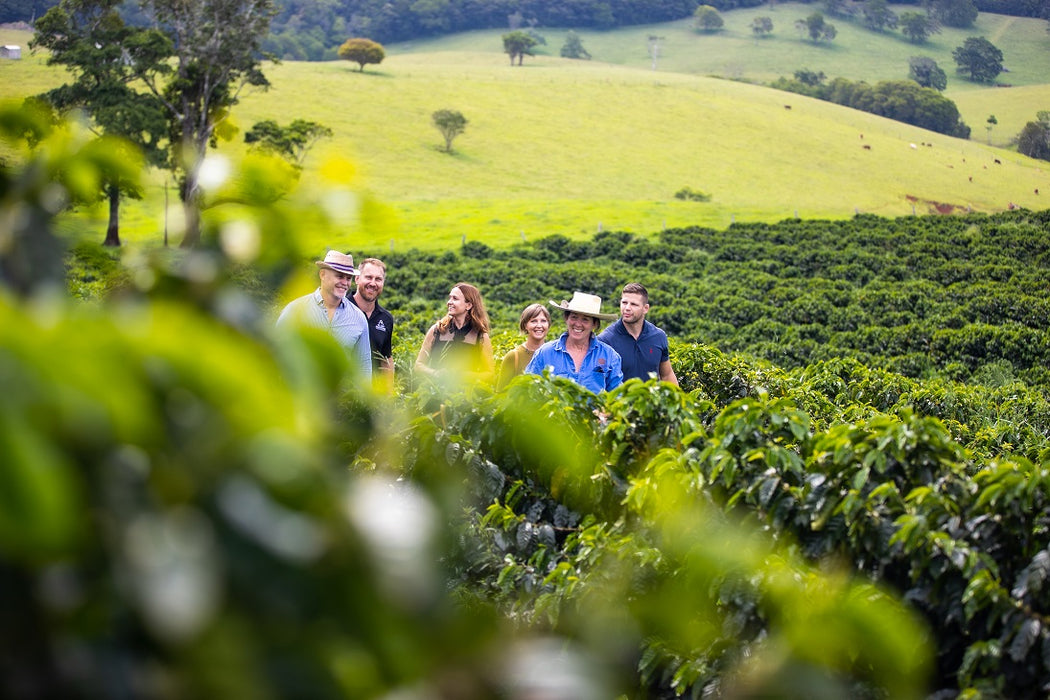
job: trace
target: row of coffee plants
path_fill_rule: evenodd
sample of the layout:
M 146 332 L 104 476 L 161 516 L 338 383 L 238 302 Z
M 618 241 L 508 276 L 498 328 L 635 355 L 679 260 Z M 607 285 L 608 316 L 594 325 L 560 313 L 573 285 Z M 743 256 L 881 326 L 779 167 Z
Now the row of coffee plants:
M 744 692 L 750 697 L 803 697 L 801 668 L 816 658 L 833 671 L 828 697 L 902 697 L 905 691 L 883 672 L 893 651 L 842 637 L 886 614 L 872 591 L 834 594 L 861 597 L 873 607 L 835 613 L 846 619 L 818 620 L 827 601 L 808 587 L 814 570 L 895 590 L 925 621 L 935 660 L 928 678 L 915 666 L 900 666 L 923 691 L 942 697 L 1042 698 L 1050 689 L 1050 449 L 1050 415 L 1045 397 L 1027 396 L 1007 423 L 1026 423 L 1006 438 L 999 413 L 1002 396 L 974 387 L 935 387 L 850 362 L 815 365 L 794 373 L 735 359 L 708 349 L 676 358 L 693 390 L 688 395 L 664 384 L 631 381 L 609 395 L 593 396 L 564 380 L 521 377 L 503 394 L 450 395 L 404 439 L 411 471 L 431 472 L 435 462 L 469 468 L 476 506 L 462 539 L 465 555 L 460 584 L 470 597 L 498 604 L 507 616 L 529 627 L 573 634 L 582 619 L 609 618 L 610 628 L 640 643 L 631 659 L 650 698 Z M 811 596 L 803 624 L 780 607 L 793 595 Z M 887 617 L 877 636 L 898 651 L 910 648 Z M 932 417 L 938 407 L 965 415 L 966 425 Z M 655 597 L 674 608 L 658 615 L 648 608 Z
M 468 241 L 459 252 L 380 254 L 391 266 L 385 301 L 398 317 L 401 334 L 411 346 L 440 313 L 449 287 L 460 280 L 480 287 L 498 330 L 515 330 L 519 310 L 529 303 L 564 299 L 577 288 L 600 295 L 614 308 L 623 283 L 639 280 L 651 290 L 651 319 L 677 339 L 750 354 L 789 368 L 847 356 L 915 378 L 935 376 L 988 383 L 1019 378 L 1033 385 L 1050 386 L 1050 299 L 1045 293 L 1050 262 L 1050 210 L 1041 212 L 1015 211 L 992 215 L 902 217 L 894 220 L 864 215 L 845 221 L 785 221 L 775 224 L 736 224 L 723 231 L 699 228 L 668 230 L 652 237 L 610 231 L 580 242 L 556 235 L 501 251 Z

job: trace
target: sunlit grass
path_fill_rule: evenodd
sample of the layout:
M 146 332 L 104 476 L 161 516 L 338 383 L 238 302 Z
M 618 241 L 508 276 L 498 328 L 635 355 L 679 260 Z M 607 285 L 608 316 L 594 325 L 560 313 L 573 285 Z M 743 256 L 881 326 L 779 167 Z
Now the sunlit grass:
M 513 68 L 500 49 L 499 32 L 475 33 L 392 48 L 385 62 L 361 72 L 348 62 L 287 62 L 265 68 L 273 88 L 246 94 L 231 116 L 242 133 L 259 120 L 310 119 L 335 131 L 309 155 L 298 196 L 320 197 L 331 184 L 321 171 L 335 161 L 352 163 L 354 186 L 369 204 L 362 212 L 347 203 L 344 220 L 328 227 L 304 226 L 300 236 L 317 249 L 329 244 L 373 251 L 452 248 L 467 240 L 498 246 L 554 234 L 582 237 L 604 229 L 650 234 L 667 227 L 694 225 L 723 228 L 736 221 L 778 221 L 788 218 L 847 218 L 858 212 L 892 216 L 927 213 L 933 201 L 981 211 L 1001 211 L 1010 203 L 1043 210 L 1050 186 L 1044 165 L 1001 148 L 1045 105 L 1050 85 L 980 89 L 970 85 L 955 94 L 974 134 L 965 142 L 852 110 L 751 84 L 671 71 L 720 72 L 710 61 L 752 60 L 756 71 L 768 63 L 787 75 L 798 65 L 852 78 L 881 77 L 918 47 L 839 22 L 838 47 L 814 47 L 783 26 L 767 41 L 732 36 L 751 19 L 728 12 L 725 36 L 699 36 L 685 22 L 659 26 L 668 46 L 656 72 L 649 67 L 643 26 L 583 37 L 593 62 L 538 55 Z M 122 209 L 122 238 L 131 244 L 160 242 L 166 226 L 172 243 L 180 240 L 177 211 L 165 216 L 162 173 L 143 202 L 127 201 Z M 462 111 L 469 124 L 448 155 L 430 114 L 444 108 Z M 105 209 L 78 213 L 65 228 L 102 239 L 105 227 Z M 47 82 L 38 56 L 35 63 L 0 62 L 0 69 L 24 73 L 35 91 Z M 983 14 L 980 22 L 1004 34 L 1046 25 Z M 686 187 L 711 195 L 708 202 L 678 201 L 673 194 Z M 245 149 L 237 141 L 220 145 L 220 153 L 236 159 Z M 945 31 L 929 48 L 951 52 L 954 40 Z M 777 5 L 777 16 L 794 16 L 811 6 Z M 1024 54 L 1036 62 L 1039 36 L 1030 34 Z M 837 68 L 809 62 L 809 58 L 835 54 Z M 989 145 L 984 120 L 994 112 L 998 120 Z M 742 41 L 750 47 L 722 51 L 721 41 Z M 556 54 L 561 41 L 549 31 L 547 51 Z M 675 66 L 674 58 L 689 54 L 695 63 Z M 1029 66 L 1008 75 L 1019 84 Z M 780 46 L 779 57 L 767 60 L 765 50 Z M 622 65 L 598 61 L 606 51 Z

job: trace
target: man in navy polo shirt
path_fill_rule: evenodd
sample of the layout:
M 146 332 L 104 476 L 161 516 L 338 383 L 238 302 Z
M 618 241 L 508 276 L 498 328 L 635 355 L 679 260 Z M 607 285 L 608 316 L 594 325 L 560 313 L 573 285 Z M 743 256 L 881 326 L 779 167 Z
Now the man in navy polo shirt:
M 377 302 L 385 286 L 386 264 L 375 258 L 367 258 L 360 263 L 356 280 L 356 292 L 347 298 L 364 313 L 368 321 L 372 361 L 373 377 L 381 378 L 388 389 L 393 387 L 394 364 L 392 354 L 392 337 L 394 322 L 392 314 Z
M 621 318 L 603 331 L 597 338 L 603 342 L 613 347 L 621 357 L 624 380 L 637 377 L 644 381 L 653 376 L 678 386 L 678 380 L 669 360 L 669 348 L 666 332 L 644 319 L 650 307 L 646 288 L 641 283 L 628 283 L 623 287 L 620 304 Z

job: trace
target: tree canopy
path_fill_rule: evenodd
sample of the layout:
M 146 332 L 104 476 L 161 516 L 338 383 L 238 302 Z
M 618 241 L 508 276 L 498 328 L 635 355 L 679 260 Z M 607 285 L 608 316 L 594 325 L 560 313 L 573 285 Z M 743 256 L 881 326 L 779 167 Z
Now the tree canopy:
M 343 43 L 337 51 L 340 58 L 359 64 L 359 71 L 363 72 L 365 65 L 381 63 L 385 56 L 385 49 L 381 44 L 366 38 L 350 38 Z
M 936 23 L 929 15 L 919 12 L 903 12 L 899 18 L 899 24 L 901 31 L 911 42 L 919 44 L 924 43 L 932 33 L 937 33 L 939 29 Z
M 952 55 L 960 72 L 969 74 L 971 80 L 978 82 L 991 82 L 1003 71 L 1003 53 L 986 38 L 974 36 L 967 38 L 961 46 L 955 48 Z
M 36 22 L 31 48 L 48 49 L 48 64 L 65 66 L 73 80 L 41 96 L 63 115 L 74 109 L 83 110 L 99 132 L 128 139 L 136 148 L 135 157 L 145 157 L 153 166 L 165 163 L 168 131 L 164 106 L 157 96 L 134 86 L 140 74 L 166 74 L 164 42 L 155 33 L 126 25 L 118 11 L 120 3 L 116 0 L 85 2 L 81 0 L 62 0 Z M 103 193 L 109 200 L 109 220 L 104 245 L 120 246 L 119 205 L 121 195 L 138 198 L 142 195 L 135 180 L 103 181 Z
M 445 109 L 435 111 L 432 115 L 432 122 L 442 135 L 445 143 L 444 149 L 446 153 L 452 153 L 452 141 L 464 131 L 468 121 L 461 112 L 455 110 Z
M 932 58 L 921 56 L 914 56 L 909 58 L 909 77 L 922 87 L 932 88 L 943 92 L 947 86 L 947 77 L 945 73 Z
M 517 58 L 517 65 L 522 65 L 523 58 L 527 55 L 532 55 L 532 48 L 537 45 L 538 40 L 528 33 L 520 30 L 516 30 L 505 34 L 502 37 L 504 52 L 508 54 L 511 64 L 514 64 Z
M 283 157 L 300 169 L 309 151 L 320 139 L 331 137 L 333 133 L 332 129 L 313 121 L 300 119 L 295 119 L 286 127 L 282 127 L 274 120 L 266 120 L 254 124 L 244 137 L 245 143 L 256 144 L 261 148 L 271 151 Z
M 186 229 L 182 244 L 185 248 L 194 246 L 200 241 L 200 210 L 203 194 L 200 189 L 199 176 L 206 152 L 216 137 L 216 127 L 224 121 L 245 87 L 252 86 L 265 89 L 269 84 L 262 71 L 261 43 L 269 31 L 270 22 L 277 10 L 273 0 L 200 0 L 193 2 L 178 0 L 144 0 L 143 6 L 171 42 L 171 54 L 174 60 L 174 74 L 170 80 L 163 82 L 158 74 L 145 74 L 141 76 L 154 94 L 162 100 L 168 112 L 174 165 L 181 174 L 180 193 L 186 214 Z
M 574 30 L 568 30 L 564 44 L 560 50 L 560 55 L 565 58 L 591 60 L 591 54 L 584 48 L 581 37 Z
M 720 30 L 724 25 L 724 21 L 717 9 L 710 5 L 699 5 L 694 13 L 694 20 L 696 28 L 700 31 L 707 32 L 712 32 Z

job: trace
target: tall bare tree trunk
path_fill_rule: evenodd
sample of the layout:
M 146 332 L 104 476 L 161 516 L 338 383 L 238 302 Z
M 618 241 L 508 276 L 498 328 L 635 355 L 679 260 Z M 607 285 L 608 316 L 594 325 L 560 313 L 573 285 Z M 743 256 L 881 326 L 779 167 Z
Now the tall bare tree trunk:
M 119 247 L 121 244 L 119 233 L 119 211 L 120 191 L 117 183 L 109 183 L 107 189 L 107 193 L 109 201 L 109 217 L 106 235 L 103 246 Z

